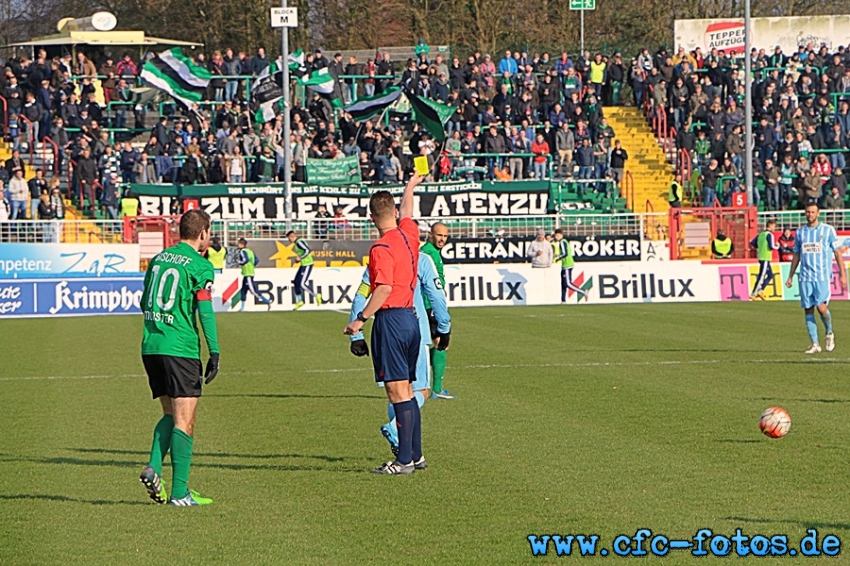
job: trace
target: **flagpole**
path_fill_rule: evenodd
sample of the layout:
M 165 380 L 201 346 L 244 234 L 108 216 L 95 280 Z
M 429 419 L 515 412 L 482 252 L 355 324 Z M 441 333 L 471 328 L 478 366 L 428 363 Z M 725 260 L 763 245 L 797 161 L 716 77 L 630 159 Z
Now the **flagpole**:
M 290 110 L 291 106 L 290 95 L 289 53 L 288 40 L 288 27 L 282 27 L 282 38 L 281 51 L 283 80 L 282 91 L 284 103 L 283 118 L 283 132 L 284 160 L 284 208 L 286 219 L 285 225 L 287 232 L 292 229 L 292 173 L 291 169 L 292 157 L 292 148 L 290 140 Z M 282 0 L 282 7 L 287 8 L 287 0 Z

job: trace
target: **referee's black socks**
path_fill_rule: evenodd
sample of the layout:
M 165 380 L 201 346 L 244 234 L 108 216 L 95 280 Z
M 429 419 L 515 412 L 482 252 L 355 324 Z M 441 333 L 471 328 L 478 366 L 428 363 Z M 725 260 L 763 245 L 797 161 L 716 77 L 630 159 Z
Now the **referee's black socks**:
M 418 406 L 414 398 L 406 401 L 393 404 L 395 412 L 398 432 L 399 452 L 397 458 L 398 462 L 406 465 L 413 462 L 413 443 L 414 435 L 417 423 Z M 421 439 L 420 441 L 420 453 L 421 451 Z

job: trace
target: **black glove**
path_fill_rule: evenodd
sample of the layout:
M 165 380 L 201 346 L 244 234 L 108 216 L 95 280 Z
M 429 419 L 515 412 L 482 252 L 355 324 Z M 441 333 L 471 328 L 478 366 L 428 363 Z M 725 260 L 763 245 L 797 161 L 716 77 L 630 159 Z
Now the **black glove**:
M 217 353 L 211 353 L 208 360 L 205 371 L 204 375 L 206 379 L 204 383 L 207 384 L 211 383 L 217 375 L 219 370 L 219 359 L 220 355 Z
M 446 350 L 449 346 L 451 333 L 450 331 L 445 333 L 438 333 L 437 338 L 440 340 L 436 348 L 437 350 L 442 351 Z
M 352 341 L 350 346 L 350 350 L 352 354 L 358 357 L 369 356 L 369 349 L 367 344 L 364 339 L 359 339 L 361 340 Z

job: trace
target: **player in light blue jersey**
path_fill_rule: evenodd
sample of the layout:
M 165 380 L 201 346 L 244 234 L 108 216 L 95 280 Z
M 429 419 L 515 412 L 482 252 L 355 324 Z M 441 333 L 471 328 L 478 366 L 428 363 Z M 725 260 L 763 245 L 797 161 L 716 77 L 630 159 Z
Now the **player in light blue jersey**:
M 819 208 L 817 203 L 811 202 L 805 208 L 807 225 L 799 228 L 796 233 L 794 252 L 786 287 L 790 288 L 795 274 L 799 265 L 798 286 L 802 306 L 805 311 L 806 325 L 812 344 L 804 353 L 813 354 L 821 352 L 814 312 L 816 307 L 826 331 L 825 350 L 832 351 L 835 347 L 833 326 L 828 304 L 831 293 L 830 288 L 833 273 L 832 266 L 833 257 L 837 263 L 842 291 L 847 289 L 847 278 L 839 243 L 833 226 L 818 222 Z
M 451 323 L 446 300 L 438 273 L 432 259 L 426 254 L 419 254 L 418 279 L 414 294 L 414 305 L 420 328 L 421 342 L 415 380 L 412 385 L 416 401 L 421 409 L 427 397 L 430 387 L 430 362 L 429 347 L 431 343 L 431 332 L 424 297 L 429 299 L 437 325 L 438 350 L 445 350 L 449 347 Z M 370 292 L 369 270 L 365 269 L 360 286 L 355 296 L 351 308 L 350 320 L 355 320 L 358 313 L 363 310 Z M 389 402 L 388 409 L 389 422 L 381 426 L 380 431 L 389 443 L 394 455 L 398 452 L 398 433 L 393 404 Z M 351 352 L 357 356 L 369 355 L 369 350 L 362 332 L 351 336 Z

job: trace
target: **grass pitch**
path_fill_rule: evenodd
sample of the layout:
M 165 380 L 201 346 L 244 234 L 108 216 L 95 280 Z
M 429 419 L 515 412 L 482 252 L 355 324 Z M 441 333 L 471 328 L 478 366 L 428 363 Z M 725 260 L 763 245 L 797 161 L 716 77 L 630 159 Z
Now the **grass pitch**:
M 139 355 L 141 320 L 137 316 L 0 321 L 0 431 L 0 564 L 124 565 L 181 564 L 509 564 L 557 561 L 552 545 L 546 558 L 531 558 L 528 534 L 599 534 L 601 548 L 610 548 L 613 537 L 646 528 L 671 538 L 687 538 L 703 527 L 728 536 L 740 527 L 747 536 L 787 534 L 793 548 L 811 527 L 849 540 L 847 423 L 850 304 L 833 304 L 838 346 L 835 352 L 809 358 L 801 353 L 808 344 L 801 312 L 795 303 L 456 309 L 446 385 L 459 399 L 428 401 L 423 410 L 424 447 L 430 469 L 407 477 L 373 476 L 367 471 L 392 456 L 377 427 L 385 421 L 385 397 L 372 380 L 369 360 L 351 357 L 342 329 L 347 317 L 336 313 L 231 314 L 218 316 L 223 370 L 205 393 L 200 406 L 190 486 L 216 501 L 211 507 L 179 510 L 150 503 L 137 477 L 146 460 L 160 404 L 150 399 Z M 794 422 L 789 436 L 773 441 L 758 433 L 759 412 L 773 404 L 788 408 Z M 670 551 L 665 564 L 696 563 L 686 551 Z M 784 559 L 729 558 L 737 563 L 778 563 Z M 580 559 L 591 562 L 622 560 L 611 556 Z

